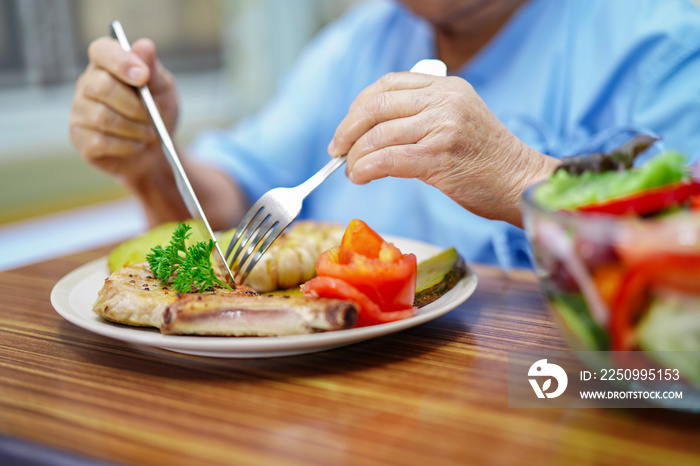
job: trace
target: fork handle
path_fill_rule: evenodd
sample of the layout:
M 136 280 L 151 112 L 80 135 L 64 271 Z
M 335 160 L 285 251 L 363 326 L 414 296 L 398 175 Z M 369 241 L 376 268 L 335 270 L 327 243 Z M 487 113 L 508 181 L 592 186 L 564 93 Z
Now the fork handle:
M 304 198 L 321 184 L 326 179 L 346 162 L 347 155 L 342 155 L 344 156 L 334 157 L 330 161 L 316 173 L 296 188 L 303 192 Z

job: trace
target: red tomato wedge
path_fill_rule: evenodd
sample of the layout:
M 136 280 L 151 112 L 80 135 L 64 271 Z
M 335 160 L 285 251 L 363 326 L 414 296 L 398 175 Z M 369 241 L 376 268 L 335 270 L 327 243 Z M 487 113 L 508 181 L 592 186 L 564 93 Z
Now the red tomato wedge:
M 301 290 L 305 295 L 323 297 L 346 299 L 356 302 L 361 308 L 357 326 L 368 325 L 402 319 L 414 315 L 416 310 L 413 306 L 415 295 L 417 268 L 417 261 L 414 254 L 404 254 L 392 244 L 388 243 L 361 220 L 352 220 L 348 226 L 339 247 L 332 248 L 319 256 L 316 266 L 317 277 L 304 284 Z
M 345 263 L 351 262 L 353 255 L 358 254 L 370 258 L 377 258 L 382 247 L 385 243 L 384 239 L 364 222 L 359 220 L 352 220 L 349 224 L 342 238 L 340 249 L 340 262 Z
M 615 299 L 611 320 L 612 342 L 612 350 L 617 351 L 628 351 L 634 348 L 634 340 L 633 329 L 648 304 L 648 297 L 650 289 L 654 287 L 663 287 L 694 294 L 700 292 L 700 255 L 675 254 L 670 253 L 651 257 L 633 267 L 625 277 Z
M 584 212 L 609 214 L 614 215 L 624 215 L 628 214 L 645 215 L 661 211 L 665 209 L 691 201 L 694 197 L 700 194 L 700 183 L 695 181 L 684 181 L 648 190 L 623 197 L 610 200 L 602 203 L 590 204 L 579 207 L 577 210 Z

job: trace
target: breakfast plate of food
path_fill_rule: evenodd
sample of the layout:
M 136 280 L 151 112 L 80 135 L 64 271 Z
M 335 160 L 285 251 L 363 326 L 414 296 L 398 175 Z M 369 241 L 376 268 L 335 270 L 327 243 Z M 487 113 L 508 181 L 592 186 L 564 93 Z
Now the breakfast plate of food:
M 167 235 L 154 231 L 121 245 L 110 254 L 78 267 L 57 282 L 51 293 L 51 302 L 58 313 L 68 321 L 88 331 L 135 345 L 149 346 L 192 355 L 227 358 L 253 358 L 286 356 L 332 349 L 404 330 L 440 317 L 466 301 L 476 289 L 477 277 L 456 251 L 401 237 L 377 236 L 383 264 L 377 266 L 380 253 L 373 260 L 342 249 L 351 243 L 337 226 L 301 222 L 273 244 L 261 268 L 264 273 L 252 273 L 245 285 L 230 287 L 211 282 L 198 289 L 188 282 L 186 293 L 176 280 L 160 279 L 153 270 L 159 270 L 151 244 L 164 244 L 174 227 L 170 225 Z M 369 263 L 376 275 L 353 281 L 354 271 L 368 268 Z M 401 279 L 402 271 L 408 271 L 407 287 Z M 168 248 L 160 247 L 162 258 L 167 256 Z M 329 259 L 322 268 L 319 257 Z M 338 269 L 343 274 L 340 279 L 333 275 Z M 150 253 L 145 255 L 144 244 L 148 244 Z M 360 263 L 348 265 L 346 258 Z M 343 264 L 337 262 L 339 256 L 345 258 Z M 353 248 L 359 244 L 356 234 Z M 367 252 L 366 242 L 360 247 Z

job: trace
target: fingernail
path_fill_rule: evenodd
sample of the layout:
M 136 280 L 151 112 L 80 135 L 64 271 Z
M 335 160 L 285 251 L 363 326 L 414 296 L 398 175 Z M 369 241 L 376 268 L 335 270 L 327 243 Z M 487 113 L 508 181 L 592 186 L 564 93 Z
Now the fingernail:
M 134 80 L 132 81 L 140 82 L 144 75 L 144 71 L 141 67 L 135 66 L 134 66 L 130 68 L 129 67 L 128 74 L 129 79 Z
M 334 155 L 335 149 L 336 151 L 335 140 L 332 140 L 329 145 L 327 150 L 330 155 Z

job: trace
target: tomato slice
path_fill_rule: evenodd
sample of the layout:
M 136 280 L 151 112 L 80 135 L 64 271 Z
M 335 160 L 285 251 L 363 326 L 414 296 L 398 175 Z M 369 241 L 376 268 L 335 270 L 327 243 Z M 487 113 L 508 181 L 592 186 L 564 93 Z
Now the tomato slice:
M 348 263 L 338 262 L 336 258 L 340 255 L 333 250 L 329 250 L 319 256 L 316 267 L 317 275 L 341 279 L 354 286 L 366 295 L 384 311 L 392 311 L 412 306 L 415 295 L 415 291 L 417 271 L 417 262 L 414 254 L 408 254 L 394 261 L 384 261 L 380 259 L 370 259 L 358 254 L 352 255 L 352 261 Z
M 407 309 L 388 312 L 382 311 L 379 306 L 366 295 L 352 285 L 341 279 L 329 277 L 316 277 L 303 284 L 301 290 L 306 296 L 322 297 L 346 300 L 352 301 L 359 305 L 360 311 L 356 326 L 359 327 L 389 322 L 399 320 L 413 316 L 417 310 L 412 307 Z
M 625 267 L 621 264 L 617 263 L 606 263 L 592 270 L 592 280 L 598 291 L 609 312 L 611 312 L 615 303 L 615 299 L 620 289 L 627 272 Z
M 415 296 L 417 269 L 417 261 L 414 254 L 404 254 L 392 244 L 388 243 L 361 220 L 352 220 L 348 226 L 339 247 L 332 248 L 320 255 L 316 265 L 316 270 L 318 278 L 329 278 L 340 280 L 355 290 L 347 292 L 349 299 L 359 294 L 358 302 L 363 310 L 367 309 L 368 319 L 377 323 L 397 319 L 391 313 L 407 317 L 414 314 L 413 303 Z M 338 289 L 347 289 L 335 282 L 336 289 L 331 289 L 327 282 L 319 283 L 312 280 L 305 289 L 315 292 L 318 296 L 324 297 L 339 293 Z M 374 307 L 363 305 L 364 297 L 372 302 L 384 316 L 378 316 L 374 311 Z
M 663 287 L 695 294 L 700 293 L 700 255 L 675 254 L 669 253 L 652 257 L 634 266 L 625 277 L 616 298 L 611 319 L 612 343 L 612 349 L 616 351 L 626 351 L 634 348 L 634 340 L 633 329 L 648 303 L 650 289 L 654 287 Z
M 417 261 L 414 254 L 402 254 L 398 248 L 386 242 L 363 222 L 354 219 L 348 227 L 339 248 L 333 248 L 320 255 L 316 267 L 317 275 L 342 279 L 364 293 L 384 311 L 389 312 L 406 309 L 412 306 L 415 295 L 417 268 Z
M 365 222 L 353 218 L 349 224 L 342 238 L 340 249 L 341 253 L 340 262 L 347 263 L 351 262 L 354 254 L 358 254 L 370 258 L 378 258 L 382 246 L 385 242 L 382 237 L 369 227 Z
M 695 196 L 700 194 L 700 183 L 696 181 L 682 181 L 684 182 L 675 183 L 623 197 L 614 199 L 601 203 L 590 204 L 579 207 L 577 210 L 584 212 L 595 213 L 601 213 L 615 215 L 624 215 L 628 214 L 645 215 L 652 214 L 689 201 Z

